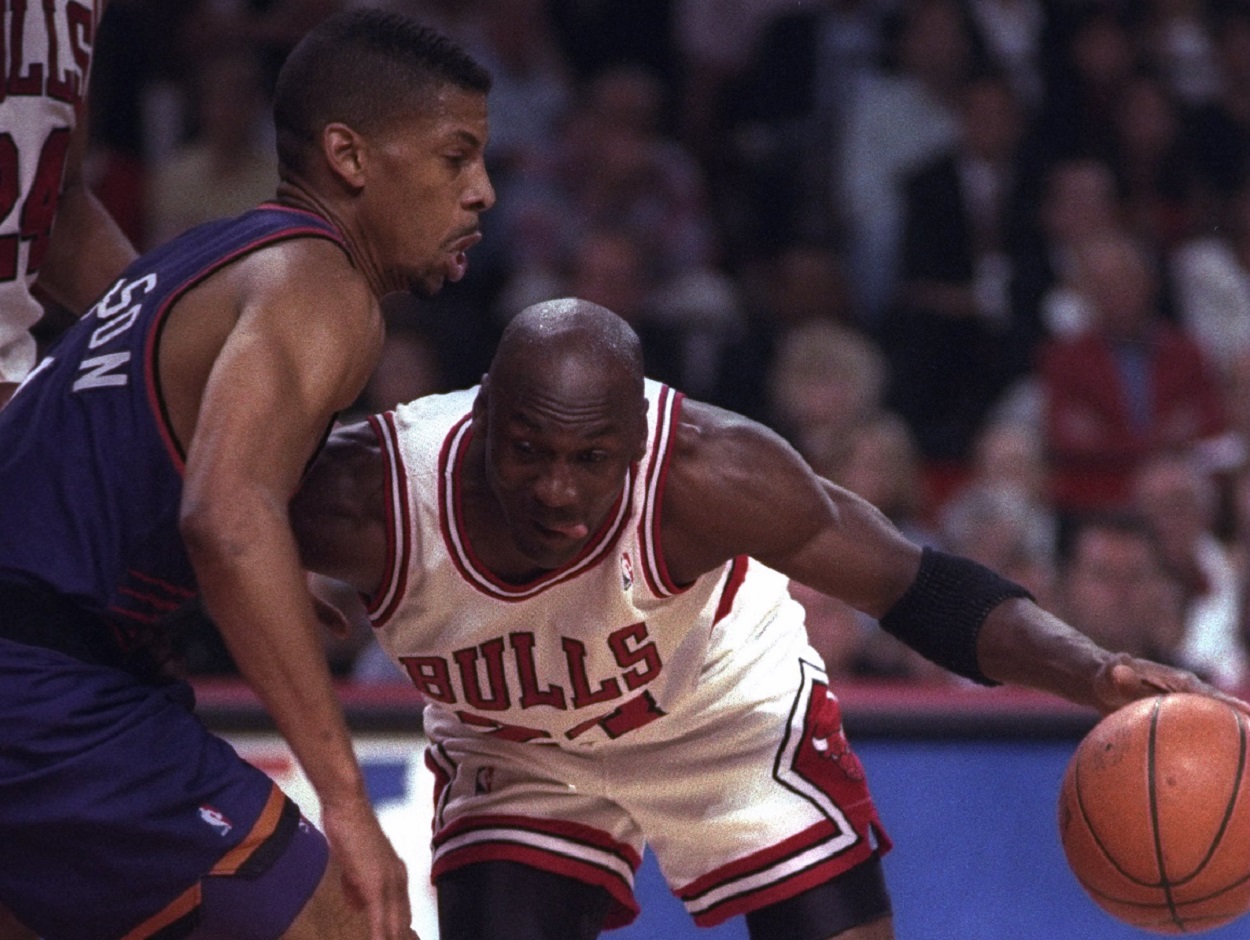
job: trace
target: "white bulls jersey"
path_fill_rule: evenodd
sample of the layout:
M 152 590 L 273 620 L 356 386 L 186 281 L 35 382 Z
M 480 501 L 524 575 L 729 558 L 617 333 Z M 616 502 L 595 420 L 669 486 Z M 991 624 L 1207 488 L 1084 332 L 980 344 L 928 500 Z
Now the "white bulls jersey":
M 743 556 L 681 589 L 668 579 L 659 547 L 660 509 L 672 436 L 682 397 L 664 385 L 648 381 L 648 444 L 645 458 L 631 470 L 618 503 L 575 561 L 525 584 L 506 584 L 483 568 L 465 534 L 459 506 L 460 466 L 471 435 L 470 411 L 477 390 L 426 398 L 371 420 L 386 453 L 392 550 L 382 587 L 368 606 L 381 644 L 403 667 L 428 700 L 438 722 L 451 720 L 502 739 L 581 747 L 610 741 L 651 737 L 640 729 L 682 707 L 702 681 L 732 649 L 738 653 L 789 600 L 784 577 Z M 800 619 L 789 617 L 792 643 L 806 644 Z M 769 643 L 784 639 L 771 633 Z
M 0 207 L 0 381 L 20 381 L 34 364 L 35 344 L 28 331 L 44 312 L 30 290 L 46 254 L 63 179 L 71 131 L 78 121 L 85 94 L 101 0 L 46 0 L 39 2 L 5 2 L 2 27 L 5 39 L 0 78 Z

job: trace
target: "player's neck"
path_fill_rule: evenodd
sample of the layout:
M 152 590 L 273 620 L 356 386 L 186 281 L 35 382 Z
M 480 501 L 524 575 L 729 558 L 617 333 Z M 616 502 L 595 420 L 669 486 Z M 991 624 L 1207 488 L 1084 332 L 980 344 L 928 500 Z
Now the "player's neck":
M 299 180 L 283 179 L 278 187 L 276 200 L 280 205 L 309 212 L 324 219 L 336 228 L 344 240 L 345 246 L 353 265 L 365 279 L 375 297 L 379 298 L 398 289 L 398 286 L 386 284 L 379 265 L 375 261 L 367 246 L 367 242 L 352 224 L 348 215 L 336 208 L 332 201 L 320 195 L 311 187 Z

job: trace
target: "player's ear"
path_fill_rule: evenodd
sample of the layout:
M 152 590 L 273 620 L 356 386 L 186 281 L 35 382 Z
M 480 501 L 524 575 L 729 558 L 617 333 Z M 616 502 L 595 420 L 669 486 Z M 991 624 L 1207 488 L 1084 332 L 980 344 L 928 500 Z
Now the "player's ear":
M 479 429 L 485 426 L 486 421 L 490 382 L 489 374 L 484 374 L 472 408 L 472 421 Z
M 347 125 L 339 122 L 331 122 L 322 129 L 321 144 L 323 155 L 333 174 L 343 181 L 352 191 L 357 191 L 364 187 L 364 141 L 360 134 Z

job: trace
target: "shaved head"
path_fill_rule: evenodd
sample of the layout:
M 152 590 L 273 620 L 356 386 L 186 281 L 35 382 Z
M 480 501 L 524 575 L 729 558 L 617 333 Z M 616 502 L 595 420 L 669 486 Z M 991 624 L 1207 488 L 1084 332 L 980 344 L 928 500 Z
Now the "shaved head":
M 620 498 L 632 467 L 645 453 L 647 434 L 647 403 L 639 338 L 623 319 L 604 307 L 577 299 L 562 299 L 537 304 L 523 310 L 508 324 L 474 406 L 474 426 L 482 438 L 481 466 L 494 500 L 488 518 L 506 520 L 511 553 L 519 573 L 534 568 L 551 570 L 569 561 L 600 530 Z
M 642 396 L 643 366 L 640 340 L 626 321 L 605 307 L 578 298 L 564 298 L 535 304 L 522 310 L 505 328 L 490 368 L 491 383 L 496 385 L 514 378 L 518 372 L 531 378 L 554 378 L 573 369 L 621 382 L 623 391 L 632 391 Z

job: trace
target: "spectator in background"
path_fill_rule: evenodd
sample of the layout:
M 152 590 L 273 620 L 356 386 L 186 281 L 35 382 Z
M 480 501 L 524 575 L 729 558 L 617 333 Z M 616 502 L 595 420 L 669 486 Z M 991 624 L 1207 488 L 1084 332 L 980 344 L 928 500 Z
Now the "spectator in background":
M 1115 177 L 1110 167 L 1102 161 L 1090 158 L 1077 158 L 1058 161 L 1046 173 L 1038 214 L 1043 244 L 1038 256 L 1043 278 L 1040 316 L 1045 333 L 1053 337 L 1070 338 L 1082 332 L 1090 325 L 1091 317 L 1086 299 L 1076 285 L 1079 246 L 1100 238 L 1111 236 L 1123 230 L 1122 212 Z
M 1006 75 L 1017 98 L 1032 109 L 1040 104 L 1044 89 L 1042 69 L 1043 37 L 1046 20 L 1045 4 L 1040 0 L 966 0 L 969 15 L 985 44 L 988 56 L 999 71 Z
M 1213 32 L 1216 45 L 1216 62 L 1218 73 L 1218 90 L 1212 98 L 1196 107 L 1192 117 L 1190 135 L 1201 172 L 1215 198 L 1222 199 L 1250 183 L 1250 7 L 1229 5 L 1219 12 Z
M 744 314 L 744 333 L 735 346 L 727 351 L 713 403 L 764 422 L 770 422 L 768 380 L 780 344 L 789 333 L 802 325 L 822 320 L 854 328 L 859 326 L 841 256 L 828 243 L 803 241 L 786 244 L 763 255 L 749 258 L 739 277 Z
M 836 158 L 834 190 L 845 202 L 850 268 L 858 306 L 872 322 L 877 322 L 895 290 L 903 213 L 901 186 L 904 177 L 953 143 L 958 135 L 958 97 L 973 63 L 972 39 L 960 6 L 951 0 L 910 0 L 904 6 L 897 42 L 897 71 L 864 78 L 855 90 L 847 109 L 845 148 Z
M 1124 84 L 1115 110 L 1111 159 L 1117 174 L 1125 221 L 1131 230 L 1161 252 L 1168 252 L 1193 231 L 1201 215 L 1201 191 L 1195 158 L 1179 107 L 1162 81 L 1146 73 L 1138 73 Z
M 829 478 L 867 500 L 884 514 L 907 537 L 918 544 L 937 547 L 940 539 L 926 522 L 926 494 L 918 450 L 906 424 L 896 415 L 879 409 L 850 429 L 846 457 Z M 797 582 L 791 582 L 790 593 L 805 609 L 810 643 L 825 656 L 828 667 L 845 675 L 948 683 L 951 678 L 877 626 L 877 622 L 840 600 L 817 592 Z
M 494 77 L 491 95 L 493 113 L 499 117 L 493 125 L 489 156 L 491 172 L 501 201 L 507 200 L 512 182 L 539 164 L 576 94 L 573 79 L 554 30 L 549 4 L 544 0 L 485 0 L 480 6 L 480 24 L 468 46 Z
M 1220 498 L 1216 483 L 1196 460 L 1187 455 L 1167 454 L 1153 458 L 1140 467 L 1133 479 L 1133 506 L 1147 523 L 1159 547 L 1164 567 L 1180 586 L 1184 628 L 1176 648 L 1177 660 L 1223 688 L 1236 689 L 1246 679 L 1247 651 L 1239 635 L 1241 620 L 1241 587 L 1232 555 L 1215 534 Z
M 234 50 L 211 58 L 196 77 L 196 104 L 193 110 L 199 126 L 189 139 L 150 171 L 146 203 L 145 242 L 151 248 L 203 222 L 234 216 L 270 198 L 277 185 L 278 169 L 272 142 L 263 136 L 268 104 L 262 74 L 254 58 L 247 50 Z
M 1030 149 L 1022 146 L 1027 120 L 1005 78 L 987 75 L 971 81 L 961 93 L 959 136 L 954 146 L 906 178 L 903 190 L 904 213 L 897 303 L 886 316 L 882 336 L 892 364 L 891 405 L 908 421 L 927 460 L 966 462 L 973 439 L 988 412 L 1007 386 L 1031 369 L 1034 347 L 1042 335 L 1037 311 L 1042 279 L 1035 262 L 1038 256 L 1032 218 L 1037 199 L 1031 185 L 1037 174 L 1028 164 Z
M 1250 187 L 1250 182 L 1227 201 L 1222 224 L 1187 241 L 1176 249 L 1169 258 L 1179 322 L 1196 341 L 1227 383 L 1236 379 L 1232 372 L 1240 367 L 1239 361 L 1250 355 Z M 1225 398 L 1230 407 L 1239 407 L 1233 394 Z
M 712 263 L 714 238 L 700 169 L 686 151 L 661 129 L 665 90 L 656 77 L 639 66 L 619 66 L 600 73 L 584 90 L 583 98 L 570 112 L 559 139 L 548 148 L 547 159 L 514 182 L 509 205 L 501 205 L 499 239 L 513 249 L 509 264 L 524 277 L 527 272 L 549 273 L 574 252 L 592 230 L 608 226 L 629 231 L 646 245 L 657 277 L 664 278 Z
M 1079 248 L 1077 283 L 1094 318 L 1089 329 L 1073 338 L 1054 340 L 1043 350 L 1039 370 L 1046 411 L 1046 439 L 1052 468 L 1055 506 L 1064 516 L 1125 506 L 1131 495 L 1131 476 L 1146 459 L 1165 451 L 1188 446 L 1224 432 L 1226 423 L 1216 378 L 1195 342 L 1160 315 L 1157 305 L 1157 277 L 1146 254 L 1137 243 L 1121 235 L 1088 241 Z
M 1109 650 L 1149 656 L 1163 663 L 1178 662 L 1177 648 L 1184 631 L 1183 601 L 1180 586 L 1165 568 L 1158 544 L 1145 521 L 1131 514 L 1090 515 L 1073 529 L 1061 568 L 1058 613 L 1074 627 Z
M 887 376 L 887 365 L 878 347 L 866 335 L 828 320 L 813 320 L 790 330 L 780 341 L 770 377 L 771 426 L 783 434 L 818 472 L 839 483 L 857 431 L 880 410 Z
M 1088 158 L 1111 161 L 1115 154 L 1114 131 L 1117 109 L 1138 61 L 1138 53 L 1123 10 L 1112 4 L 1090 3 L 1052 6 L 1052 31 L 1055 35 L 1050 65 L 1051 75 L 1041 116 L 1039 138 L 1048 161 L 1078 158 Z
M 846 199 L 836 167 L 840 166 L 847 139 L 848 108 L 863 81 L 877 79 L 883 66 L 886 23 L 893 11 L 878 0 L 825 0 L 801 4 L 771 0 L 755 0 L 773 6 L 744 66 L 723 91 L 721 109 L 724 126 L 719 150 L 712 152 L 706 143 L 702 152 L 709 166 L 718 168 L 719 180 L 714 192 L 733 245 L 748 255 L 776 242 L 834 237 L 841 230 Z M 719 0 L 703 0 L 703 6 L 714 6 Z
M 1048 501 L 1046 468 L 1042 442 L 1030 427 L 1014 423 L 992 423 L 983 428 L 975 441 L 971 476 L 938 508 L 939 531 L 944 549 L 963 553 L 1025 585 L 1044 607 L 1054 600 L 1057 550 L 1057 523 Z
M 1220 80 L 1216 51 L 1217 47 L 1210 10 L 1211 4 L 1198 0 L 1149 0 L 1141 42 L 1145 56 L 1157 70 L 1176 100 L 1184 106 L 1198 105 L 1213 99 L 1218 92 Z
M 1027 587 L 1042 606 L 1049 608 L 1054 600 L 1055 565 L 1054 521 L 1048 508 L 1030 500 L 1021 490 L 1005 485 L 982 485 L 967 486 L 944 505 L 939 518 L 940 540 L 944 550 L 964 554 Z

